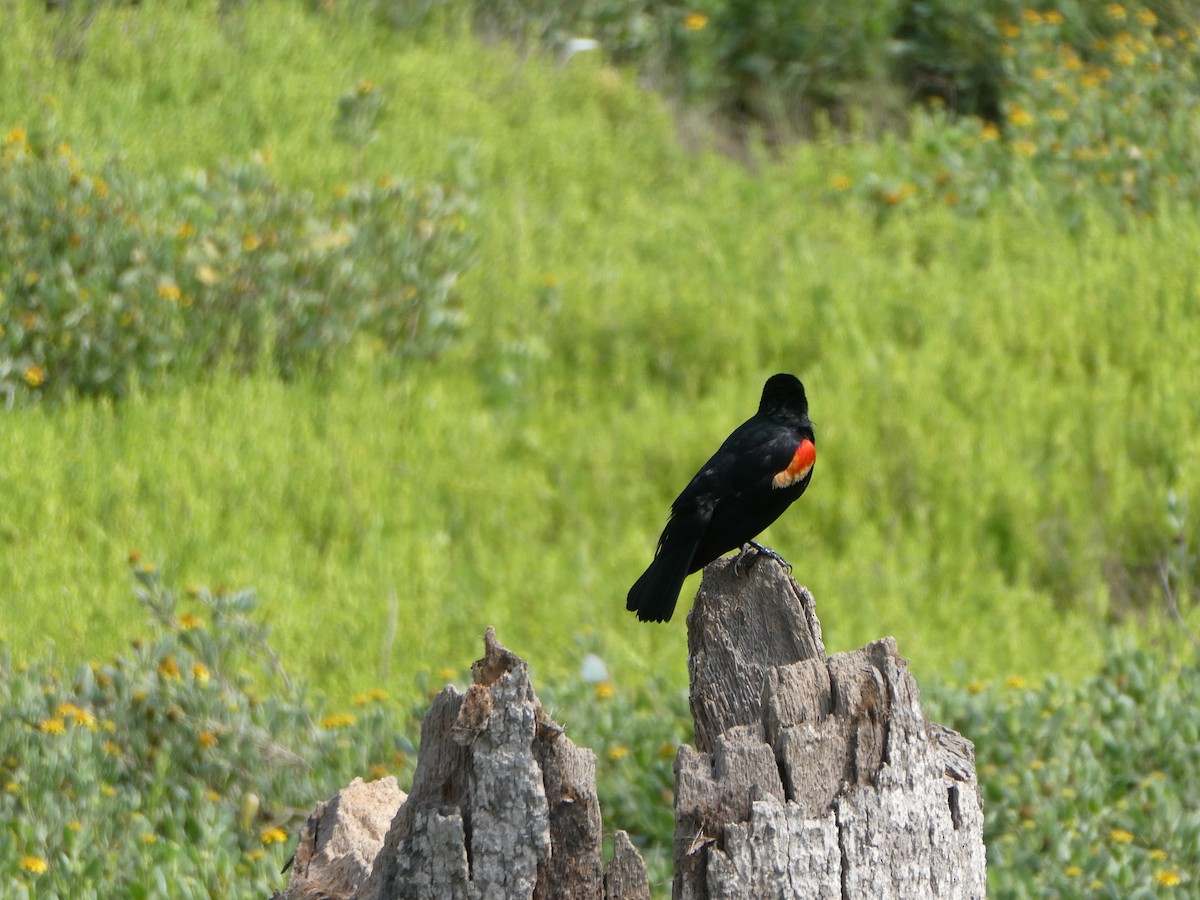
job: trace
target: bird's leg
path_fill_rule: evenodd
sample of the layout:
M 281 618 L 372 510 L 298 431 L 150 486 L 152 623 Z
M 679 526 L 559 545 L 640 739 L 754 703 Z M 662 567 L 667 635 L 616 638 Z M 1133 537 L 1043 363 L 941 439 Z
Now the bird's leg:
M 754 566 L 761 555 L 774 559 L 790 573 L 793 567 L 777 552 L 754 541 L 748 541 L 740 550 L 733 562 L 734 573 L 738 578 L 743 576 L 743 563 L 745 563 L 745 573 Z
M 793 568 L 791 564 L 778 553 L 772 549 L 758 543 L 752 540 L 748 542 L 748 546 L 754 548 L 758 554 L 764 555 L 773 559 L 777 562 L 790 574 Z

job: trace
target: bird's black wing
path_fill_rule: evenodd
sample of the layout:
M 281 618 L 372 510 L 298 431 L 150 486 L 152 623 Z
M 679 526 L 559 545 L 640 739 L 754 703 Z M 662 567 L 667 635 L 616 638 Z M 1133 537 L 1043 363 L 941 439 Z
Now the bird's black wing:
M 792 429 L 767 423 L 756 417 L 739 426 L 696 474 L 672 504 L 672 515 L 689 515 L 707 509 L 709 516 L 720 502 L 750 492 L 769 492 L 774 476 L 788 467 L 803 437 Z

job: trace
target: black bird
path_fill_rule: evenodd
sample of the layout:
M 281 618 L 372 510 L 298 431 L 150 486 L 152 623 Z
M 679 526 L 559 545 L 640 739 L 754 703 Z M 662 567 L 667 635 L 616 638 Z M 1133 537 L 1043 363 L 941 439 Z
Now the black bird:
M 660 538 L 653 561 L 627 594 L 627 609 L 636 612 L 639 620 L 662 622 L 670 620 L 685 578 L 725 553 L 748 544 L 782 562 L 782 558 L 752 540 L 780 516 L 808 487 L 816 457 L 814 431 L 808 416 L 808 403 L 802 383 L 790 374 L 776 374 L 766 381 L 757 413 L 733 431 L 672 504 L 671 515 Z

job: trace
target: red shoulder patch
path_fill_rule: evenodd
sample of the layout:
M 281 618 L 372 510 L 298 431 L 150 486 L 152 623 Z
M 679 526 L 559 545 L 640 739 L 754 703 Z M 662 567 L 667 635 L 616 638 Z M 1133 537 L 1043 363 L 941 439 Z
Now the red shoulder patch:
M 802 480 L 810 473 L 816 458 L 815 444 L 811 441 L 805 438 L 796 450 L 787 468 L 775 474 L 772 480 L 772 486 L 778 489 L 788 487 Z

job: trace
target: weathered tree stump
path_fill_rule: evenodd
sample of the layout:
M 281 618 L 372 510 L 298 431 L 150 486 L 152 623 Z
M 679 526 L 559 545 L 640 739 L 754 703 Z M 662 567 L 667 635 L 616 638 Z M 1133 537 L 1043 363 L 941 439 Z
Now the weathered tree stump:
M 284 898 L 315 897 L 314 886 L 325 900 L 394 900 L 398 898 L 547 898 L 621 898 L 650 900 L 644 863 L 624 832 L 616 832 L 616 853 L 607 876 L 603 868 L 601 819 L 595 784 L 595 757 L 591 750 L 577 747 L 545 713 L 532 688 L 525 662 L 502 646 L 489 627 L 485 636 L 485 655 L 473 665 L 473 685 L 464 693 L 449 685 L 436 696 L 422 724 L 421 743 L 412 789 L 374 846 L 373 865 L 358 865 L 358 856 L 347 859 L 308 850 L 303 837 L 291 881 Z M 309 844 L 324 846 L 316 836 L 328 804 L 321 805 L 308 822 Z M 339 877 L 353 870 L 356 879 Z
M 916 685 L 889 637 L 853 652 L 826 656 L 812 596 L 773 561 L 759 559 L 740 577 L 727 558 L 709 565 L 688 621 L 689 670 L 697 749 L 682 745 L 675 761 L 675 898 L 982 898 L 986 890 L 981 804 L 970 741 L 923 718 Z M 473 665 L 473 684 L 464 695 L 450 685 L 437 695 L 423 723 L 417 768 L 407 800 L 393 783 L 354 784 L 309 816 L 285 899 L 382 900 L 397 898 L 614 898 L 650 900 L 644 862 L 624 832 L 616 832 L 613 859 L 605 873 L 593 752 L 574 745 L 545 713 L 534 693 L 524 661 L 500 645 L 488 628 L 484 656 Z
M 974 770 L 973 745 L 959 735 L 923 719 L 916 685 L 889 637 L 858 650 L 826 658 L 812 596 L 772 560 L 755 560 L 748 575 L 735 576 L 731 559 L 710 564 L 688 621 L 691 697 L 698 749 L 682 746 L 676 760 L 675 898 L 796 897 L 985 897 L 986 883 L 982 805 Z

